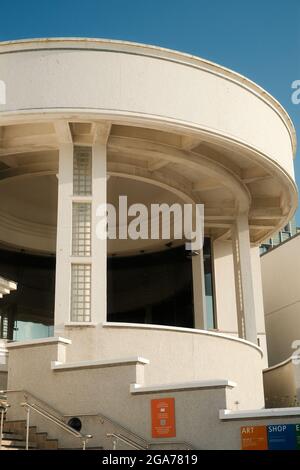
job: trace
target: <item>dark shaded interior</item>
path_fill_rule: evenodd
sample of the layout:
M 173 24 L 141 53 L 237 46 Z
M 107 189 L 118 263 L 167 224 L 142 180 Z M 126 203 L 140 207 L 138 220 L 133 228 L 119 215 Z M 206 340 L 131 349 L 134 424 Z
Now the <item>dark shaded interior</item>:
M 155 324 L 194 328 L 194 320 L 192 264 L 190 253 L 182 246 L 177 248 L 171 248 L 164 251 L 127 257 L 108 257 L 107 285 L 108 293 L 108 321 L 117 322 Z M 55 258 L 51 257 L 31 255 L 20 252 L 14 252 L 1 249 L 0 254 L 0 275 L 18 283 L 18 289 L 0 299 L 0 338 L 20 340 L 52 336 L 54 319 L 55 277 Z M 215 328 L 214 316 L 212 270 L 210 240 L 205 238 L 204 253 L 206 297 L 208 328 Z
M 187 252 L 184 246 L 160 252 L 135 256 L 118 258 L 109 258 L 108 263 L 108 321 L 135 323 L 142 323 L 189 327 L 194 327 L 193 304 L 193 292 L 191 259 L 187 256 Z
M 3 338 L 19 340 L 51 336 L 53 332 L 54 314 L 55 280 L 55 257 L 38 256 L 4 250 L 0 250 L 0 275 L 5 278 L 12 280 L 18 283 L 18 289 L 0 299 L 0 334 Z

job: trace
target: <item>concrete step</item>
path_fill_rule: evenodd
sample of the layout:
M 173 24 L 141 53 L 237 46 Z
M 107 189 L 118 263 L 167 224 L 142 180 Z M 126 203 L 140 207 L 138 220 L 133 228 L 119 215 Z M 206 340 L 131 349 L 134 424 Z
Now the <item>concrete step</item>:
M 53 450 L 58 450 L 58 440 L 56 439 L 48 438 L 48 434 L 45 432 L 38 432 L 36 426 L 30 426 L 29 433 L 30 449 Z M 23 419 L 22 421 L 5 421 L 4 426 L 4 431 L 3 436 L 6 441 L 14 441 L 22 444 L 18 447 L 25 448 L 26 423 Z M 11 447 L 16 447 L 16 444 L 11 444 Z M 5 444 L 3 444 L 3 447 L 7 448 Z
M 2 440 L 2 447 L 16 447 L 20 448 L 25 449 L 26 445 L 26 441 L 22 440 L 3 439 Z M 29 442 L 29 448 L 30 448 L 34 449 L 37 448 L 37 444 L 33 442 Z
M 22 435 L 10 432 L 4 432 L 2 435 L 2 439 L 15 440 L 19 440 L 23 441 L 24 439 Z
M 23 450 L 25 449 L 21 449 L 16 447 L 2 447 L 0 450 L 3 451 L 12 451 L 19 450 Z

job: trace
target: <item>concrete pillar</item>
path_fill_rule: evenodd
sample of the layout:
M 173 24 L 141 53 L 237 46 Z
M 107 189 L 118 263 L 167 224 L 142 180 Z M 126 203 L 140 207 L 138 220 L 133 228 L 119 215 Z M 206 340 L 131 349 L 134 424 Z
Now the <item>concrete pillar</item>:
M 194 311 L 194 324 L 195 328 L 200 329 L 207 329 L 206 305 L 205 288 L 204 265 L 203 253 L 203 249 L 199 250 L 199 254 L 192 256 L 192 263 L 193 285 Z
M 58 194 L 57 236 L 56 253 L 55 312 L 55 329 L 56 333 L 61 332 L 64 323 L 69 321 L 70 317 L 70 300 L 71 280 L 70 263 L 72 236 L 72 206 L 73 184 L 73 144 L 61 144 L 59 150 Z
M 8 353 L 6 346 L 6 340 L 4 340 L 0 339 L 0 366 L 7 365 Z
M 106 204 L 107 192 L 107 177 L 106 172 L 107 148 L 106 139 L 100 138 L 93 144 L 92 163 L 92 184 L 93 188 L 92 211 L 92 293 L 91 316 L 92 322 L 99 323 L 106 321 L 107 315 L 107 240 L 97 238 L 96 230 L 97 220 L 96 213 L 98 205 Z
M 106 205 L 106 149 L 110 128 L 110 123 L 103 123 L 94 126 L 93 144 L 88 146 L 82 145 L 74 145 L 68 124 L 58 122 L 56 126 L 60 138 L 59 159 L 58 188 L 57 250 L 55 308 L 55 334 L 63 333 L 65 324 L 70 322 L 83 325 L 106 321 L 106 240 L 97 238 L 97 209 L 100 204 Z
M 251 255 L 249 229 L 248 218 L 248 214 L 240 214 L 236 220 L 236 224 L 233 236 L 233 246 L 235 270 L 236 281 L 236 285 L 239 295 L 237 295 L 238 308 L 239 316 L 238 320 L 239 328 L 239 333 L 247 340 L 257 344 L 257 331 L 256 326 L 255 303 L 253 280 L 253 275 L 251 261 Z

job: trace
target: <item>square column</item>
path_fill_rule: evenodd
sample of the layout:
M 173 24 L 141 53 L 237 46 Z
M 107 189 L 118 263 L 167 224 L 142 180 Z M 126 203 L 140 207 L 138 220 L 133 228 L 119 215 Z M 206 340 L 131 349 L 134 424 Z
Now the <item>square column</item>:
M 92 288 L 91 307 L 91 314 L 92 322 L 99 323 L 106 321 L 107 315 L 107 240 L 102 240 L 97 237 L 96 228 L 97 224 L 96 213 L 98 205 L 106 204 L 107 194 L 107 179 L 106 170 L 107 148 L 106 143 L 102 140 L 98 140 L 94 143 L 92 152 L 93 172 L 93 188 L 92 211 L 92 276 L 91 284 Z
M 239 335 L 247 340 L 257 344 L 257 333 L 255 307 L 255 297 L 253 283 L 253 274 L 251 260 L 251 251 L 249 229 L 248 218 L 248 214 L 239 214 L 236 220 L 236 224 L 233 231 L 233 244 L 234 262 L 236 283 Z
M 106 203 L 106 145 L 109 128 L 106 137 L 101 130 L 100 135 L 96 132 L 93 145 L 75 145 L 71 143 L 61 144 L 59 153 L 57 243 L 56 280 L 55 307 L 55 333 L 63 333 L 65 323 L 77 324 L 82 326 L 106 321 L 106 259 L 107 255 L 106 248 L 107 242 L 97 238 L 96 230 L 97 222 L 96 214 L 98 206 Z M 98 126 L 94 129 L 99 131 Z M 99 129 L 103 130 L 103 126 Z
M 57 224 L 56 263 L 55 296 L 55 316 L 54 320 L 55 326 L 55 331 L 58 333 L 62 332 L 64 323 L 70 320 L 71 275 L 70 266 L 71 245 L 72 235 L 72 207 L 73 185 L 73 143 L 60 144 L 59 151 L 58 193 Z

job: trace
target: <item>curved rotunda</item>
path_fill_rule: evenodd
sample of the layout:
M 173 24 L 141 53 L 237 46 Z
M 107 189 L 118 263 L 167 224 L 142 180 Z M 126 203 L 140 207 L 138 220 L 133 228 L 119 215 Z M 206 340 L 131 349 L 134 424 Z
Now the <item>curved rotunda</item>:
M 287 223 L 298 204 L 293 165 L 296 143 L 294 128 L 289 117 L 277 101 L 257 85 L 233 71 L 194 56 L 150 46 L 118 41 L 68 38 L 0 43 L 0 79 L 6 84 L 6 104 L 0 104 L 0 275 L 16 282 L 19 289 L 0 300 L 0 317 L 8 326 L 2 334 L 3 339 L 20 341 L 61 336 L 71 341 L 67 349 L 66 362 L 141 356 L 148 358 L 147 381 L 151 384 L 184 380 L 229 378 L 240 384 L 233 396 L 243 407 L 263 405 L 262 370 L 267 361 L 258 245 Z M 103 240 L 96 237 L 97 206 L 108 203 L 116 204 L 121 195 L 126 195 L 128 204 L 204 204 L 204 247 L 197 253 L 187 253 L 184 239 L 177 240 L 171 232 L 169 240 L 129 239 Z M 248 391 L 249 376 L 254 386 Z

